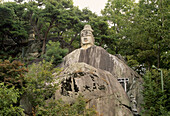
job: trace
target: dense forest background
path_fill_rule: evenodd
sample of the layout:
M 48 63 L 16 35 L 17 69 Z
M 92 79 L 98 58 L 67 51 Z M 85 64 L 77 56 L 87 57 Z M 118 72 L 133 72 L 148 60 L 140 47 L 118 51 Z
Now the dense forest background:
M 0 113 L 7 113 L 18 111 L 22 112 L 22 110 L 18 104 L 19 99 L 27 89 L 31 97 L 45 93 L 45 95 L 38 98 L 34 98 L 35 101 L 31 101 L 34 107 L 32 114 L 44 114 L 45 110 L 41 110 L 46 106 L 40 102 L 48 98 L 50 94 L 45 92 L 43 88 L 37 88 L 34 84 L 38 85 L 45 81 L 45 77 L 50 77 L 50 82 L 53 81 L 52 74 L 53 69 L 47 66 L 56 65 L 61 62 L 63 57 L 68 53 L 80 47 L 80 32 L 85 24 L 90 24 L 94 30 L 95 44 L 102 47 L 112 54 L 121 54 L 129 66 L 139 73 L 144 78 L 144 89 L 143 93 L 144 97 L 144 102 L 143 106 L 145 115 L 154 115 L 152 116 L 161 115 L 170 115 L 170 89 L 170 42 L 170 0 L 139 0 L 139 4 L 132 0 L 108 0 L 108 1 L 105 7 L 101 12 L 103 15 L 99 16 L 86 8 L 80 10 L 78 7 L 74 6 L 72 0 L 15 0 L 15 2 L 4 2 L 1 0 L 0 3 L 0 78 L 1 85 L 0 94 L 1 97 L 6 95 L 3 100 L 0 100 Z M 34 77 L 32 69 L 39 66 L 33 65 L 27 70 L 23 67 L 27 67 L 34 62 L 42 61 L 44 59 L 45 61 L 39 63 L 44 66 L 44 69 L 39 68 L 39 73 L 43 74 L 42 79 L 38 80 L 30 79 L 29 77 Z M 70 108 L 71 110 L 80 106 L 76 104 L 74 108 L 68 106 L 68 107 L 63 106 L 62 108 Z M 81 108 L 85 108 L 82 98 L 80 96 Z M 8 91 L 11 91 L 12 98 L 9 99 Z M 54 107 L 54 104 L 63 104 L 58 101 L 58 103 L 52 103 L 51 107 Z M 163 77 L 163 87 L 162 89 L 161 72 Z M 73 113 L 80 114 L 79 109 Z M 89 113 L 94 113 L 94 111 L 90 109 Z M 41 105 L 41 109 L 36 107 Z M 30 88 L 35 91 L 29 91 Z M 58 110 L 53 111 L 57 112 Z

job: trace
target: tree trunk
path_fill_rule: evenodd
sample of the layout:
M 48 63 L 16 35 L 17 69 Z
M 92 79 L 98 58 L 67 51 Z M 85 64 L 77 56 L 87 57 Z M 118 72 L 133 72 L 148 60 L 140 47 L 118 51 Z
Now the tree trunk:
M 53 26 L 52 27 L 53 22 L 53 20 L 51 24 L 50 22 L 50 25 L 45 33 L 45 36 L 43 40 L 42 53 L 41 55 L 43 56 L 45 52 L 46 44 L 47 36 L 50 30 Z
M 157 68 L 161 67 L 160 66 L 160 45 L 158 43 L 158 47 L 157 60 Z

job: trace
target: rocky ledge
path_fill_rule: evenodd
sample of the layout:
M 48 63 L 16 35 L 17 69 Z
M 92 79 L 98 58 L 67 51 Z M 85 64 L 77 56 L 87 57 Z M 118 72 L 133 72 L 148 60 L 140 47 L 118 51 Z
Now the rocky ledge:
M 127 95 L 123 88 L 117 80 L 110 72 L 96 68 L 93 67 L 85 63 L 75 63 L 70 65 L 63 70 L 60 75 L 56 77 L 61 82 L 60 86 L 55 95 L 56 100 L 57 99 L 62 98 L 65 102 L 72 103 L 78 95 L 82 94 L 87 101 L 87 107 L 95 107 L 96 111 L 101 115 L 106 116 L 133 116 L 128 96 Z

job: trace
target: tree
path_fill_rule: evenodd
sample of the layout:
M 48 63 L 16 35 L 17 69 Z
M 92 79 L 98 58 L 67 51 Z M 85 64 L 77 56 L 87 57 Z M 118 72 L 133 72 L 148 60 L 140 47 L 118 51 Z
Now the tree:
M 76 9 L 73 7 L 73 3 L 72 0 L 61 0 L 57 1 L 53 0 L 43 1 L 39 1 L 37 0 L 38 3 L 34 2 L 28 2 L 27 7 L 28 8 L 27 12 L 27 16 L 29 16 L 30 22 L 33 29 L 35 33 L 36 37 L 39 41 L 43 41 L 42 46 L 42 54 L 46 53 L 45 52 L 46 42 L 51 39 L 55 41 L 60 41 L 61 45 L 63 45 L 63 43 L 67 43 L 64 39 L 64 37 L 65 37 L 69 38 L 67 34 L 64 36 L 64 34 L 67 30 L 71 30 L 72 29 L 74 25 L 78 23 L 78 19 L 79 18 L 75 17 L 75 13 L 74 13 Z
M 8 3 L 0 4 L 0 11 L 1 9 L 0 16 L 0 47 L 1 49 L 0 54 L 0 58 L 6 59 L 10 55 L 14 56 L 14 57 L 19 53 L 21 52 L 21 47 L 23 46 L 23 42 L 26 41 L 27 37 L 28 37 L 27 28 L 27 22 L 22 19 L 22 14 L 24 14 L 25 10 L 24 11 L 24 6 L 22 5 L 17 4 L 13 2 L 6 2 Z
M 67 54 L 68 50 L 66 49 L 64 49 L 60 48 L 60 43 L 58 42 L 53 42 L 50 40 L 47 45 L 47 51 L 46 49 L 45 57 L 46 61 L 50 62 L 49 61 L 53 58 L 53 64 L 57 65 L 58 64 L 62 62 L 62 58 Z
M 128 54 L 125 52 L 129 52 L 127 50 L 129 45 L 128 42 L 130 38 L 129 30 L 131 29 L 130 27 L 133 22 L 133 19 L 135 14 L 134 9 L 135 9 L 135 5 L 133 0 L 109 0 L 105 7 L 105 8 L 102 12 L 103 16 L 106 17 L 107 20 L 110 26 L 109 32 L 110 38 L 110 42 L 106 42 L 109 44 L 107 44 L 108 48 L 115 52 L 113 52 L 113 53 L 125 55 Z M 126 49 L 125 47 L 126 44 Z
M 27 84 L 26 91 L 25 91 L 30 103 L 31 103 L 32 109 L 32 115 L 39 114 L 39 110 L 41 110 L 41 108 L 45 107 L 46 103 L 46 100 L 50 99 L 56 90 L 57 88 L 57 84 L 53 82 L 55 81 L 53 73 L 57 73 L 57 69 L 53 68 L 52 64 L 51 62 L 47 62 L 43 61 L 38 64 L 33 64 L 29 66 L 29 71 L 25 76 L 25 80 L 26 78 Z M 27 114 L 30 114 L 30 112 L 27 112 Z
M 19 102 L 24 91 L 24 87 L 26 87 L 26 84 L 24 78 L 24 73 L 28 72 L 27 71 L 25 67 L 24 69 L 24 65 L 21 62 L 17 61 L 9 62 L 11 61 L 6 60 L 4 61 L 0 60 L 0 99 L 0 115 L 6 116 L 11 115 L 16 115 L 18 116 L 22 114 L 23 113 L 23 109 L 20 107 Z
M 168 17 L 164 14 L 168 14 L 167 13 L 168 6 L 166 5 L 168 1 L 166 0 L 159 1 L 145 0 L 141 0 L 139 4 L 139 7 L 138 14 L 135 18 L 136 32 L 133 34 L 137 35 L 136 39 L 134 35 L 133 39 L 134 43 L 133 46 L 138 50 L 137 55 L 136 55 L 139 62 L 145 62 L 146 67 L 150 68 L 152 65 L 152 64 L 156 65 L 157 63 L 157 67 L 160 67 L 161 60 L 161 56 L 163 52 L 167 52 L 168 48 L 169 50 L 167 43 L 166 45 L 165 41 L 168 42 L 167 38 L 169 34 L 167 33 L 169 27 L 168 27 L 164 25 L 168 25 L 168 21 L 167 23 Z
M 8 60 L 2 61 L 1 59 L 0 62 L 0 80 L 1 84 L 3 81 L 5 85 L 11 86 L 15 86 L 15 88 L 22 90 L 22 87 L 25 87 L 24 73 L 26 73 L 28 71 L 21 62 L 17 61 L 13 61 L 12 63 Z
M 169 89 L 168 89 L 170 85 L 169 76 L 170 73 L 168 71 L 164 70 L 164 84 L 165 88 L 163 92 L 162 93 L 161 87 L 160 74 L 161 73 L 156 70 L 152 70 L 151 72 L 147 71 L 146 75 L 144 77 L 144 91 L 143 89 L 144 102 L 143 106 L 145 110 L 144 113 L 145 114 L 153 116 L 158 115 L 164 116 L 168 116 L 170 114 L 169 110 L 168 110 L 170 106 L 168 96 L 169 98 L 170 93 Z

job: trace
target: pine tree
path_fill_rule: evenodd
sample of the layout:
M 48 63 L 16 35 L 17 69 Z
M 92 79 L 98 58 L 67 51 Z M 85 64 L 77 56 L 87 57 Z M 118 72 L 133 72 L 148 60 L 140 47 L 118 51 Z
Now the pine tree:
M 161 85 L 160 72 L 159 72 L 156 70 L 152 70 L 151 72 L 149 71 L 148 70 L 144 77 L 144 85 L 143 83 L 144 88 L 143 92 L 144 102 L 143 106 L 144 110 L 144 114 L 146 115 L 153 116 L 159 116 L 157 115 L 165 116 L 169 114 L 170 114 L 170 112 L 168 110 L 170 106 L 168 98 L 169 94 L 169 89 L 166 88 L 169 87 L 169 76 L 165 75 L 164 77 L 165 87 L 166 87 L 162 93 Z

